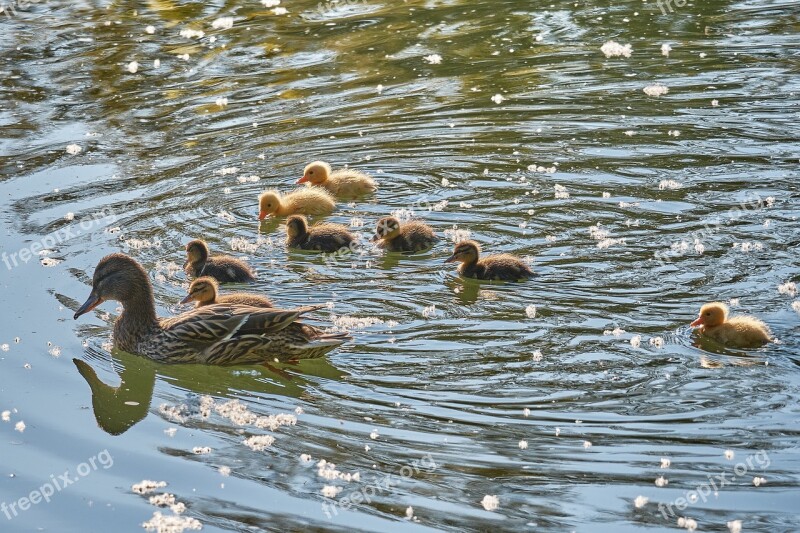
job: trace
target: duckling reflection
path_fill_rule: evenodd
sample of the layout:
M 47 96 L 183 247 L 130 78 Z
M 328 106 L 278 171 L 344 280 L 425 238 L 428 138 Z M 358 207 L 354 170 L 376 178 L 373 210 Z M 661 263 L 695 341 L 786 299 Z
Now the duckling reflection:
M 72 359 L 79 373 L 85 379 L 91 390 L 93 411 L 98 425 L 103 431 L 112 435 L 121 435 L 146 417 L 151 407 L 157 374 L 174 386 L 199 395 L 221 396 L 247 391 L 257 394 L 277 395 L 298 398 L 304 394 L 309 381 L 305 376 L 312 376 L 335 380 L 347 377 L 346 373 L 334 367 L 325 359 L 305 360 L 297 364 L 274 368 L 269 365 L 233 368 L 202 365 L 166 365 L 118 350 L 113 350 L 114 361 L 123 368 L 119 374 L 120 384 L 115 386 L 104 383 L 90 364 L 80 359 Z
M 481 289 L 480 283 L 471 279 L 455 278 L 445 282 L 446 285 L 462 304 L 469 305 L 476 303 Z

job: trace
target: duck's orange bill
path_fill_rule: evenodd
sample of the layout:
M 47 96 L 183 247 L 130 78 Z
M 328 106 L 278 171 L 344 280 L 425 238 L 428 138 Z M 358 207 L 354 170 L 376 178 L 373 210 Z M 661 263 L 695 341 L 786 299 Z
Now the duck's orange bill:
M 265 211 L 260 211 L 258 219 L 260 220 L 264 220 L 269 214 Z
M 309 178 L 306 176 L 304 176 L 300 178 L 296 183 L 297 184 L 305 183 L 309 181 Z
M 704 324 L 703 319 L 702 317 L 699 317 L 691 323 L 691 327 L 696 327 Z
M 103 302 L 104 300 L 96 295 L 93 291 L 89 297 L 83 305 L 78 309 L 74 315 L 74 319 L 76 319 L 82 315 L 92 310 Z

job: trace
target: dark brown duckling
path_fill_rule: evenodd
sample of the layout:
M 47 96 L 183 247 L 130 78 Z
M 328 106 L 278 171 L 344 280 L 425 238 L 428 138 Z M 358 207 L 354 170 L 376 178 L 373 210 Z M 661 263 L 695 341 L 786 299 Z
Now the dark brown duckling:
M 491 255 L 480 260 L 480 245 L 474 241 L 463 241 L 456 245 L 453 253 L 444 263 L 461 262 L 458 270 L 461 275 L 466 277 L 484 280 L 516 281 L 530 278 L 534 275 L 529 266 L 518 257 L 508 254 Z
M 286 227 L 287 237 L 286 242 L 288 247 L 325 252 L 335 252 L 341 249 L 350 247 L 352 243 L 356 242 L 356 236 L 349 231 L 345 226 L 339 224 L 325 223 L 318 223 L 309 227 L 306 217 L 300 215 L 293 215 L 287 218 Z
M 184 266 L 185 273 L 192 277 L 210 276 L 223 283 L 228 282 L 252 282 L 256 279 L 252 269 L 243 261 L 231 256 L 220 255 L 209 257 L 210 253 L 207 244 L 202 240 L 198 239 L 190 242 L 186 245 L 187 260 Z
M 237 292 L 218 296 L 218 290 L 219 284 L 215 279 L 209 276 L 204 276 L 194 280 L 189 287 L 188 294 L 180 303 L 185 304 L 192 301 L 196 302 L 196 307 L 200 307 L 217 303 L 223 303 L 245 305 L 255 307 L 272 308 L 273 304 L 269 298 L 260 295 Z
M 439 239 L 434 233 L 431 227 L 421 221 L 411 221 L 401 224 L 397 218 L 389 216 L 381 218 L 377 224 L 376 233 L 372 240 L 378 241 L 378 246 L 392 252 L 417 252 L 431 248 Z

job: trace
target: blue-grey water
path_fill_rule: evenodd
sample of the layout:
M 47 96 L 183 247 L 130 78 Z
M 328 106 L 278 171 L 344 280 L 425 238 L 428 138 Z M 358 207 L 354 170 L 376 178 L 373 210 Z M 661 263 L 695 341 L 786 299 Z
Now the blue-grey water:
M 800 256 L 800 77 L 800 8 L 796 1 L 615 2 L 416 0 L 285 0 L 269 7 L 256 0 L 47 1 L 10 3 L 0 15 L 0 260 L 0 531 L 143 531 L 157 513 L 205 531 L 677 531 L 796 531 L 800 522 L 800 376 L 798 372 Z M 325 302 L 313 323 L 350 330 L 354 339 L 322 361 L 267 367 L 164 366 L 111 349 L 111 327 L 119 309 L 110 301 L 75 322 L 71 316 L 88 294 L 95 264 L 106 254 L 123 250 L 150 272 L 160 315 L 178 314 L 186 289 L 182 245 L 200 236 L 216 250 L 247 258 L 261 278 L 253 288 L 286 307 Z M 444 240 L 429 252 L 412 257 L 386 256 L 368 246 L 333 263 L 309 253 L 286 252 L 281 223 L 258 224 L 256 196 L 267 187 L 290 191 L 306 163 L 317 159 L 370 172 L 380 184 L 376 195 L 339 206 L 331 218 L 368 238 L 377 219 L 392 212 L 427 220 Z M 727 301 L 734 312 L 755 314 L 769 324 L 778 342 L 753 350 L 726 350 L 693 337 L 689 326 L 702 302 Z M 511 252 L 532 260 L 536 278 L 520 285 L 464 282 L 444 261 L 456 239 L 478 239 L 486 253 Z M 132 488 L 145 479 L 167 484 L 143 495 Z M 259 451 L 243 443 L 253 436 L 270 437 Z

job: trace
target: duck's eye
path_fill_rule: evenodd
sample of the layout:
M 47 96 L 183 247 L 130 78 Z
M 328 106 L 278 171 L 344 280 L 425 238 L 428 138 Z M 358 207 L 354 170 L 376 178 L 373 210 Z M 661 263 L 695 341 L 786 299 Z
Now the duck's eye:
M 312 174 L 314 174 L 314 172 L 315 171 L 311 170 L 309 172 L 310 176 Z
M 710 316 L 711 314 L 710 312 L 706 312 L 705 314 L 706 316 Z

